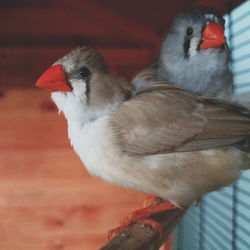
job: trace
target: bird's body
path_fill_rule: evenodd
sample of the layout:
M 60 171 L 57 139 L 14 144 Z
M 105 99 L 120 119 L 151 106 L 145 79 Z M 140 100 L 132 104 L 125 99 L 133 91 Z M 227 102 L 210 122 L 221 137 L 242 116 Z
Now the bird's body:
M 159 79 L 163 79 L 167 81 L 178 83 L 178 85 L 182 87 L 186 90 L 196 94 L 211 97 L 227 98 L 231 96 L 232 92 L 232 75 L 229 69 L 228 64 L 228 55 L 223 51 L 212 51 L 208 50 L 199 51 L 202 55 L 194 60 L 193 61 L 191 57 L 187 62 L 184 62 L 181 66 L 177 58 L 176 61 L 172 61 L 168 64 L 160 67 L 158 71 Z
M 246 163 L 249 159 L 245 159 L 240 150 L 233 147 L 228 147 L 218 150 L 209 149 L 196 152 L 187 152 L 163 154 L 159 154 L 148 156 L 136 156 L 132 157 L 123 152 L 121 148 L 117 146 L 117 142 L 113 132 L 110 128 L 110 119 L 113 115 L 107 115 L 82 126 L 81 121 L 77 122 L 72 122 L 68 119 L 68 128 L 69 138 L 74 149 L 88 170 L 92 175 L 97 176 L 107 182 L 128 188 L 154 195 L 170 202 L 179 207 L 188 205 L 206 193 L 228 185 L 235 181 L 239 176 Z
M 186 90 L 199 95 L 214 97 L 229 98 L 232 93 L 232 83 L 233 81 L 231 72 L 229 68 L 230 54 L 224 35 L 224 20 L 214 8 L 197 6 L 181 13 L 175 18 L 167 34 L 162 43 L 159 55 L 155 61 L 150 66 L 154 71 L 154 77 L 177 84 Z M 135 78 L 133 83 L 138 84 L 139 79 Z
M 134 89 L 123 79 L 107 74 L 105 65 L 98 52 L 85 48 L 75 50 L 68 55 L 58 61 L 38 80 L 37 85 L 48 89 L 52 91 L 52 98 L 59 110 L 63 112 L 68 122 L 68 135 L 72 146 L 90 173 L 101 178 L 107 182 L 155 195 L 171 202 L 179 207 L 188 205 L 207 192 L 215 190 L 230 184 L 238 178 L 242 170 L 249 168 L 249 162 L 248 153 L 242 150 L 238 144 L 247 139 L 250 132 L 250 112 L 242 106 L 229 102 L 197 96 L 187 92 L 172 84 L 167 84 L 163 81 L 151 80 L 145 83 L 144 88 Z M 91 59 L 97 62 L 93 64 L 87 61 Z M 66 85 L 62 88 L 67 91 L 61 91 L 61 84 Z

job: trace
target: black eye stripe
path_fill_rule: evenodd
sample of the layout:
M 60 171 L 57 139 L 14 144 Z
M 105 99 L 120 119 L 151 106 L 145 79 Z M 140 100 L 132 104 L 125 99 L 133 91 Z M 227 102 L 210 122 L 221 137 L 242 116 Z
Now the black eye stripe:
M 187 58 L 189 57 L 189 53 L 190 43 L 190 39 L 187 37 L 185 37 L 185 40 L 183 45 L 184 53 L 184 57 Z
M 86 103 L 89 104 L 90 92 L 90 84 L 89 80 L 86 80 L 86 88 L 85 92 L 86 98 Z
M 71 90 L 73 90 L 73 88 L 69 80 L 69 77 L 67 73 L 65 73 L 66 81 L 67 86 L 68 85 Z
M 66 83 L 69 87 L 72 91 L 73 89 L 73 88 L 68 80 L 67 82 L 66 80 Z

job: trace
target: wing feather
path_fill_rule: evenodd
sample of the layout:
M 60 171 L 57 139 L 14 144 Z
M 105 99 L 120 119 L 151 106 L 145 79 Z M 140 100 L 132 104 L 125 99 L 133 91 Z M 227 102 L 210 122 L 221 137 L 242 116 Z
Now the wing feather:
M 160 154 L 174 152 L 182 152 L 207 149 L 231 145 L 240 141 L 247 137 L 250 132 L 250 115 L 249 110 L 238 104 L 227 101 L 196 96 L 181 89 L 172 84 L 160 83 L 148 87 L 142 91 L 137 93 L 132 99 L 123 103 L 112 115 L 110 121 L 116 140 L 121 149 L 129 155 L 145 155 Z

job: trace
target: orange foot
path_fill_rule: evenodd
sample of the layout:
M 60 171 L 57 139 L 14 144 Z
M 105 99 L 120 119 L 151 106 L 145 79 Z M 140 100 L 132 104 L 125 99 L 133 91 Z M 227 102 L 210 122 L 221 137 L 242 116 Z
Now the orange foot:
M 130 225 L 131 224 L 138 222 L 138 223 L 147 224 L 151 225 L 151 226 L 159 231 L 160 236 L 162 236 L 162 229 L 159 223 L 151 219 L 147 219 L 147 216 L 152 215 L 152 214 L 167 210 L 180 209 L 168 201 L 160 204 L 140 209 L 133 212 L 127 217 L 123 220 L 121 222 L 119 227 L 109 230 L 108 235 L 108 239 L 112 238 L 114 236 L 126 227 Z

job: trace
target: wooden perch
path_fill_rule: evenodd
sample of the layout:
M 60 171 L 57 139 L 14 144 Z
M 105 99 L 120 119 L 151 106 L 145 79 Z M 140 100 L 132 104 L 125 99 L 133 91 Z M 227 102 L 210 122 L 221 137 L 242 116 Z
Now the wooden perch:
M 124 229 L 103 246 L 100 250 L 154 250 L 159 249 L 162 244 L 166 241 L 169 236 L 188 209 L 188 207 L 181 209 L 168 210 L 149 216 L 150 219 L 154 219 L 156 221 L 162 226 L 163 231 L 163 235 L 160 239 L 158 229 L 154 229 L 149 225 L 145 225 L 137 223 L 130 225 Z

